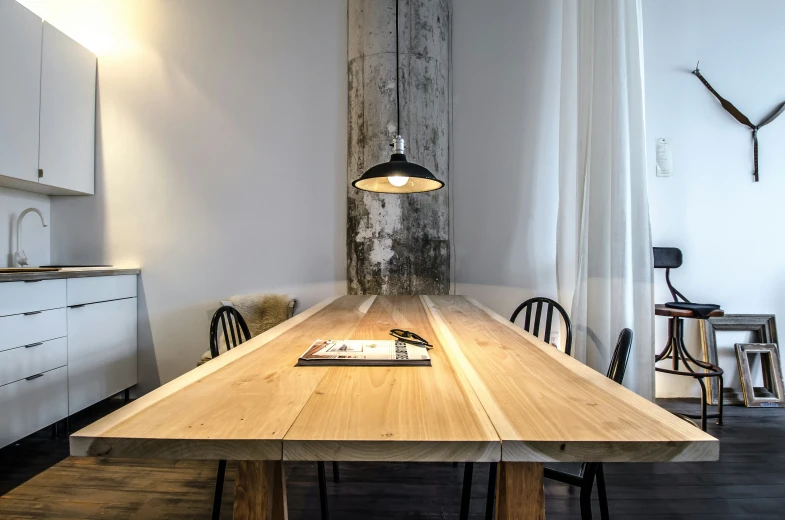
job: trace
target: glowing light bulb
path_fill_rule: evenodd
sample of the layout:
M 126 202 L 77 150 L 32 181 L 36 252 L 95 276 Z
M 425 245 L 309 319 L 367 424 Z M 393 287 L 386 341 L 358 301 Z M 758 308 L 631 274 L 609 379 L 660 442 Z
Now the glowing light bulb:
M 409 176 L 388 176 L 387 178 L 390 184 L 391 184 L 396 187 L 401 187 L 407 184 L 409 180 Z

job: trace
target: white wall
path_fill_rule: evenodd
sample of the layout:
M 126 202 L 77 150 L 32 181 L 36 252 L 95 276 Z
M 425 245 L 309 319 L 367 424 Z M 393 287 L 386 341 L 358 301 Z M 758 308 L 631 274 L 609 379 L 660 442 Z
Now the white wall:
M 472 0 L 454 0 L 453 57 L 453 174 L 451 187 L 454 202 L 453 221 L 457 293 L 471 295 L 503 315 L 509 316 L 516 305 L 534 294 L 555 297 L 556 214 L 558 201 L 558 126 L 561 30 L 561 11 L 559 2 L 503 0 L 480 2 Z
M 17 218 L 21 212 L 30 207 L 38 208 L 51 225 L 49 196 L 4 188 L 0 188 L 0 248 L 3 252 L 0 262 L 0 266 L 14 266 L 13 259 L 13 253 L 17 250 L 16 237 L 16 224 Z M 50 234 L 51 226 L 44 228 L 37 214 L 29 214 L 24 217 L 22 228 L 22 236 L 23 248 L 28 257 L 30 266 L 47 265 L 50 261 Z
M 191 369 L 208 346 L 208 323 L 218 299 L 241 293 L 273 291 L 296 295 L 303 309 L 332 294 L 345 292 L 346 46 L 346 0 L 285 1 L 135 0 L 24 0 L 24 4 L 99 55 L 96 196 L 87 198 L 53 197 L 52 261 L 140 265 L 140 386 L 144 392 Z
M 690 73 L 699 59 L 701 71 L 714 88 L 756 123 L 785 100 L 785 68 L 783 64 L 785 3 L 780 0 L 760 0 L 753 2 L 735 0 L 643 0 L 646 81 L 647 125 L 650 163 L 649 179 L 652 232 L 655 245 L 681 247 L 685 264 L 671 275 L 674 285 L 693 301 L 718 303 L 729 313 L 773 313 L 785 319 L 785 238 L 781 232 L 785 219 L 781 210 L 785 186 L 785 116 L 760 131 L 760 183 L 752 183 L 752 146 L 750 132 L 728 115 L 698 79 Z M 673 178 L 656 178 L 653 165 L 655 139 L 659 137 L 671 138 L 674 166 Z M 658 395 L 697 395 L 697 385 L 689 379 L 667 376 L 657 379 Z M 737 381 L 736 361 L 732 355 L 721 355 L 721 364 L 732 379 Z M 696 325 L 687 329 L 685 341 L 701 349 Z M 661 271 L 654 273 L 659 282 L 656 301 L 665 301 L 667 295 Z M 665 320 L 658 320 L 657 340 L 659 348 L 666 340 Z M 731 347 L 736 338 L 717 336 L 721 343 Z

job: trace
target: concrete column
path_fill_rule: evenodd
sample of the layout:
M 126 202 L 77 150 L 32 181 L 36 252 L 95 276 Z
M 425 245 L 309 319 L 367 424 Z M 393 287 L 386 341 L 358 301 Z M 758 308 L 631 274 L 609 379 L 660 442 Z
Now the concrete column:
M 395 36 L 395 0 L 348 0 L 348 86 L 349 92 L 347 242 L 348 294 L 448 294 L 450 285 L 450 267 L 448 187 L 430 193 L 397 195 L 369 193 L 355 189 L 350 185 L 369 167 L 389 160 L 392 139 L 398 132 L 405 138 L 407 158 L 428 168 L 440 180 L 448 182 L 449 157 L 450 65 L 450 26 L 451 6 L 449 0 L 399 0 L 401 128 L 396 129 Z

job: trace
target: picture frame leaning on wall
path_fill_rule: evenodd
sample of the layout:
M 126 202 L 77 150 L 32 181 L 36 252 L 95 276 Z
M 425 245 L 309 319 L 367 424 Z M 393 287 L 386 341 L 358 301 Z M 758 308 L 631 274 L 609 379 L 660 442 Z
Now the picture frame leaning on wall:
M 741 344 L 737 343 L 735 346 L 745 407 L 783 407 L 785 403 L 785 395 L 778 348 L 777 344 L 769 344 L 753 343 Z M 761 369 L 762 387 L 755 387 L 752 372 L 752 362 L 751 355 L 758 357 Z
M 725 316 L 709 318 L 705 320 L 699 320 L 702 348 L 704 359 L 710 363 L 719 366 L 718 361 L 716 331 L 751 331 L 756 335 L 750 343 L 769 343 L 778 344 L 775 316 L 771 314 L 726 314 Z M 708 404 L 715 405 L 719 402 L 720 390 L 712 379 L 707 377 L 709 388 L 709 399 Z M 739 398 L 738 402 L 727 404 L 742 404 L 743 400 Z

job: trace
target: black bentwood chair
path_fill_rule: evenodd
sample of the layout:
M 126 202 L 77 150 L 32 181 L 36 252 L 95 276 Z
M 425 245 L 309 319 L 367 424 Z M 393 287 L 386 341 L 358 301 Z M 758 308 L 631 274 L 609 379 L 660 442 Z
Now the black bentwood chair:
M 229 306 L 222 306 L 213 315 L 210 326 L 210 351 L 213 359 L 220 355 L 219 345 L 222 332 L 227 351 L 243 343 L 252 337 L 244 319 L 236 308 Z M 220 518 L 221 501 L 225 476 L 226 460 L 219 460 L 212 513 L 212 519 L 216 520 Z
M 543 304 L 546 304 L 546 314 L 544 324 L 543 342 L 550 343 L 550 338 L 554 308 L 560 314 L 566 328 L 565 351 L 566 355 L 571 355 L 571 343 L 572 339 L 571 326 L 571 322 L 567 313 L 561 305 L 557 302 L 548 298 L 542 297 L 536 297 L 525 301 L 518 306 L 513 313 L 510 319 L 514 324 L 520 313 L 525 310 L 523 329 L 535 336 L 539 337 L 539 332 L 543 309 Z M 531 322 L 532 314 L 534 308 L 534 323 Z
M 523 329 L 539 338 L 543 310 L 545 310 L 544 330 L 542 340 L 549 344 L 553 320 L 554 309 L 558 312 L 564 322 L 566 331 L 565 346 L 565 353 L 571 356 L 571 348 L 572 336 L 570 319 L 566 311 L 557 301 L 544 297 L 534 297 L 523 302 L 515 309 L 510 319 L 514 324 L 522 311 L 524 315 Z M 460 520 L 468 520 L 473 474 L 473 463 L 467 462 L 464 467 L 464 477 L 461 501 Z M 493 520 L 495 490 L 497 475 L 497 463 L 491 463 L 489 476 L 486 509 L 486 520 Z M 532 324 L 532 314 L 535 318 Z
M 210 349 L 212 358 L 220 356 L 219 343 L 222 334 L 227 351 L 251 339 L 252 335 L 242 315 L 233 307 L 226 305 L 219 308 L 212 317 L 210 328 Z M 219 460 L 212 514 L 212 520 L 219 520 L 224 481 L 225 477 L 226 460 Z M 321 515 L 323 520 L 328 520 L 329 514 L 327 503 L 327 494 L 324 462 L 319 461 L 317 465 L 320 499 Z M 338 465 L 333 462 L 333 477 L 335 482 L 339 481 Z
M 596 478 L 602 520 L 609 520 L 609 514 L 603 467 L 602 463 L 583 463 L 579 475 L 560 471 L 548 467 L 544 467 L 544 477 L 571 485 L 580 488 L 580 504 L 582 520 L 592 519 L 591 498 L 593 485 Z M 626 328 L 621 331 L 606 376 L 620 385 L 623 380 L 632 343 L 633 333 L 631 329 Z

